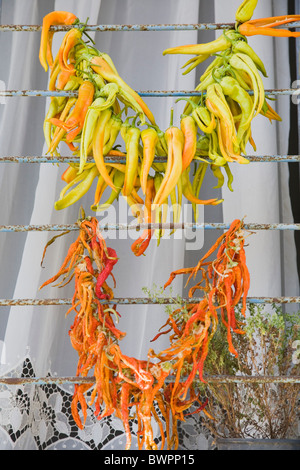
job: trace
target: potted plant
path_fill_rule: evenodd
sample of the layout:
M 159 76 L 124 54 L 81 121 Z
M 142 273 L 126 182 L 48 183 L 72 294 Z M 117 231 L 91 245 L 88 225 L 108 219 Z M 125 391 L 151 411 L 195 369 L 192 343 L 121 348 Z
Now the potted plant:
M 212 341 L 205 367 L 205 373 L 208 380 L 206 384 L 199 383 L 199 391 L 209 399 L 203 417 L 203 424 L 209 431 L 213 438 L 210 450 L 242 450 L 246 449 L 255 450 L 287 450 L 300 449 L 300 441 L 299 422 L 300 384 L 289 379 L 300 375 L 299 341 L 300 337 L 300 312 L 285 314 L 282 308 L 275 305 L 269 306 L 257 304 L 250 304 L 247 319 L 243 319 L 245 334 L 234 336 L 234 344 L 238 353 L 237 357 L 229 353 L 226 338 L 226 328 L 221 324 Z M 217 378 L 223 376 L 234 376 L 238 378 L 260 376 L 268 380 L 250 382 L 246 381 L 230 382 L 210 381 L 209 378 Z M 275 381 L 275 377 L 283 377 L 282 381 Z

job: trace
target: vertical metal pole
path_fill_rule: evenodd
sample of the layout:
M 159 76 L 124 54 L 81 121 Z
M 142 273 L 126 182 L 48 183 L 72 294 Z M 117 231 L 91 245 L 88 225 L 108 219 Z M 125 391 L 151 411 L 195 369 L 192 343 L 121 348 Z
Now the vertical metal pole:
M 299 84 L 300 76 L 299 56 L 300 52 L 300 43 L 297 37 L 295 41 L 296 43 L 296 58 L 295 56 L 296 64 L 296 78 Z M 299 234 L 295 234 L 295 238 L 297 254 L 297 260 L 299 283 L 300 285 L 300 252 L 299 254 L 300 246 L 300 239 Z M 300 153 L 300 111 L 299 100 L 297 105 L 298 117 L 298 153 Z M 295 13 L 300 15 L 300 0 L 294 0 L 295 9 Z M 300 165 L 295 165 L 295 171 L 298 171 L 298 175 L 297 184 L 299 190 L 300 182 Z M 299 209 L 294 217 L 299 218 Z M 297 219 L 294 221 L 297 222 Z

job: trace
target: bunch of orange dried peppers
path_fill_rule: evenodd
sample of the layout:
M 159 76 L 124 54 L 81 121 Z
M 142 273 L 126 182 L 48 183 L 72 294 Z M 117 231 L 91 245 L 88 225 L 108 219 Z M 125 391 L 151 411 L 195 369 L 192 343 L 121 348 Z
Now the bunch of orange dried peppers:
M 71 307 L 67 313 L 74 312 L 75 318 L 69 334 L 72 346 L 79 354 L 77 377 L 89 377 L 88 373 L 93 373 L 96 382 L 76 384 L 71 409 L 75 421 L 81 430 L 86 422 L 88 406 L 94 405 L 97 419 L 114 414 L 122 420 L 127 437 L 126 450 L 131 446 L 131 421 L 136 420 L 138 424 L 138 449 L 155 450 L 158 446 L 153 434 L 152 418 L 158 423 L 161 433 L 161 447 L 170 449 L 178 447 L 177 422 L 184 419 L 185 411 L 200 400 L 197 390 L 197 380 L 206 381 L 203 372 L 210 341 L 216 330 L 220 318 L 227 327 L 229 350 L 236 355 L 232 341 L 232 333 L 242 334 L 242 330 L 235 320 L 235 306 L 242 301 L 244 314 L 250 280 L 245 258 L 243 221 L 234 221 L 227 232 L 220 236 L 208 253 L 200 259 L 195 267 L 174 271 L 165 286 L 169 286 L 177 275 L 190 274 L 187 282 L 200 276 L 190 290 L 191 303 L 173 311 L 155 339 L 162 334 L 170 333 L 170 347 L 157 353 L 151 348 L 145 361 L 124 355 L 119 344 L 125 334 L 117 328 L 119 315 L 113 302 L 113 290 L 107 282 L 110 275 L 114 282 L 113 269 L 118 260 L 115 250 L 107 246 L 100 233 L 97 219 L 88 217 L 79 221 L 79 236 L 71 245 L 59 272 L 40 287 L 42 288 L 61 279 L 57 285 L 64 286 L 74 278 L 75 290 Z M 198 289 L 204 294 L 203 300 L 195 303 L 192 299 Z M 196 412 L 205 411 L 205 403 L 200 403 Z M 208 260 L 216 251 L 213 261 Z M 80 404 L 81 412 L 77 409 Z

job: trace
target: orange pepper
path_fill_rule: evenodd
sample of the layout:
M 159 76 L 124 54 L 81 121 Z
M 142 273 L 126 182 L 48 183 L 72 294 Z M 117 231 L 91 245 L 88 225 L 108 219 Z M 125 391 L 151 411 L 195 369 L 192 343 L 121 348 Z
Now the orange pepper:
M 153 204 L 159 207 L 164 203 L 172 191 L 176 186 L 181 176 L 182 170 L 182 155 L 184 144 L 184 135 L 181 129 L 175 126 L 172 126 L 167 129 L 165 133 L 165 137 L 168 148 L 168 154 L 167 165 L 163 180 L 159 189 L 155 197 Z
M 59 127 L 56 127 L 49 147 L 47 153 L 51 153 L 52 154 L 56 149 L 60 142 L 63 138 L 66 132 L 65 130 Z M 76 102 L 76 98 L 69 98 L 62 112 L 59 117 L 59 120 L 53 122 L 58 122 L 63 121 L 66 119 Z M 49 119 L 48 122 L 51 122 L 51 119 Z
M 195 121 L 192 116 L 187 115 L 182 117 L 180 124 L 181 124 L 181 129 L 184 135 L 184 145 L 182 155 L 182 172 L 189 166 L 193 159 L 196 153 L 197 145 L 197 126 Z
M 130 428 L 129 421 L 129 398 L 130 384 L 126 383 L 122 383 L 121 394 L 121 411 L 122 421 L 124 426 L 126 438 L 126 443 L 125 450 L 129 450 L 131 446 L 131 441 L 132 441 Z
M 51 68 L 53 64 L 53 59 L 51 50 L 52 46 L 53 32 L 50 32 L 50 27 L 54 25 L 71 25 L 76 23 L 79 19 L 73 14 L 68 12 L 62 11 L 53 11 L 45 16 L 43 19 L 42 32 L 40 46 L 39 56 L 40 62 L 47 73 L 48 68 L 48 64 Z
M 61 177 L 61 179 L 67 183 L 69 183 L 76 177 L 78 170 L 75 168 L 69 165 L 68 167 L 63 173 Z
M 74 70 L 70 69 L 71 70 L 62 70 L 59 74 L 57 78 L 57 82 L 56 87 L 58 90 L 64 90 L 65 87 L 69 81 L 71 77 L 75 75 L 76 73 L 75 68 Z
M 88 79 L 80 85 L 78 93 L 78 97 L 75 105 L 73 110 L 68 118 L 65 122 L 59 119 L 52 118 L 48 121 L 67 132 L 67 136 L 66 138 L 67 142 L 72 142 L 82 129 L 84 124 L 86 114 L 90 105 L 92 104 L 94 98 L 95 88 L 93 84 Z
M 152 220 L 152 204 L 155 192 L 154 183 L 154 179 L 149 177 L 147 184 L 146 194 L 145 201 L 145 224 L 151 224 Z M 145 229 L 141 237 L 132 244 L 131 249 L 136 256 L 140 256 L 144 253 L 148 246 L 152 237 L 153 230 L 149 229 Z
M 82 31 L 76 28 L 73 28 L 66 34 L 60 47 L 58 54 L 59 63 L 61 70 L 69 71 L 73 71 L 74 69 L 74 65 L 72 64 L 73 65 L 68 64 L 69 55 L 71 51 L 79 42 L 82 36 Z
M 156 146 L 158 142 L 158 136 L 156 130 L 150 127 L 151 128 L 146 129 L 141 132 L 141 138 L 143 145 L 143 156 L 141 168 L 141 187 L 144 194 L 146 193 L 147 181 L 148 177 L 154 158 L 155 158 Z
M 71 405 L 72 417 L 73 415 L 74 420 L 81 431 L 84 427 L 85 422 L 87 418 L 87 404 L 84 396 L 84 392 L 88 390 L 92 385 L 93 384 L 79 384 L 81 385 L 76 384 L 75 386 L 75 390 Z M 82 422 L 79 415 L 77 407 L 78 402 L 80 403 L 83 414 L 83 424 Z

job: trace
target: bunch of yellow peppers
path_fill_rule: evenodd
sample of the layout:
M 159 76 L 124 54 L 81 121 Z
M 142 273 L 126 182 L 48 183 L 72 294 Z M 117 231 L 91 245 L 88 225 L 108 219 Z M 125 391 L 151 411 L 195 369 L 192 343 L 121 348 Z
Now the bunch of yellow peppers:
M 194 159 L 201 161 L 196 174 L 201 176 L 209 164 L 218 181 L 217 187 L 223 186 L 224 180 L 222 169 L 226 172 L 228 179 L 228 188 L 232 190 L 232 175 L 228 163 L 235 162 L 242 164 L 248 164 L 246 147 L 249 142 L 256 151 L 256 146 L 252 136 L 251 127 L 252 121 L 259 113 L 270 120 L 282 120 L 267 101 L 264 87 L 261 75 L 267 77 L 265 66 L 260 58 L 249 44 L 246 37 L 240 33 L 238 29 L 225 31 L 216 40 L 203 44 L 181 46 L 165 50 L 163 54 L 187 54 L 196 56 L 186 62 L 184 74 L 188 73 L 201 63 L 212 57 L 212 61 L 200 78 L 200 82 L 195 89 L 200 94 L 187 100 L 187 104 L 181 119 L 181 124 L 184 128 L 187 121 L 194 133 L 198 133 L 196 140 L 196 153 L 192 152 L 187 160 L 187 172 L 189 172 L 188 164 Z M 257 2 L 246 0 L 239 8 L 236 15 L 237 26 L 242 21 L 246 21 L 251 17 Z M 193 184 L 194 190 L 198 191 L 202 184 L 201 179 L 196 176 Z
M 280 118 L 267 102 L 261 75 L 267 76 L 263 63 L 238 29 L 226 31 L 216 40 L 206 44 L 183 46 L 165 50 L 163 54 L 190 54 L 196 56 L 187 62 L 187 73 L 199 64 L 213 56 L 214 60 L 207 68 L 196 88 L 199 94 L 188 99 L 178 127 L 174 125 L 172 109 L 170 124 L 165 132 L 159 128 L 151 111 L 138 93 L 133 90 L 120 76 L 110 56 L 96 49 L 85 31 L 86 25 L 80 23 L 78 18 L 69 12 L 55 11 L 44 16 L 39 58 L 46 72 L 50 68 L 49 90 L 70 92 L 66 95 L 52 97 L 44 123 L 44 135 L 50 156 L 59 156 L 59 143 L 64 142 L 78 159 L 80 163 L 71 163 L 61 177 L 66 184 L 54 206 L 58 211 L 73 204 L 89 191 L 96 179 L 94 199 L 90 209 L 99 213 L 107 208 L 122 195 L 126 200 L 138 222 L 161 223 L 166 221 L 168 202 L 171 201 L 174 224 L 179 222 L 183 197 L 192 203 L 196 221 L 198 216 L 197 208 L 199 204 L 217 205 L 223 201 L 214 197 L 205 201 L 198 196 L 208 167 L 218 179 L 217 189 L 225 184 L 222 169 L 226 171 L 228 188 L 232 190 L 233 177 L 229 166 L 230 162 L 247 163 L 246 146 L 249 141 L 255 147 L 251 132 L 251 121 L 260 113 L 271 120 Z M 131 248 L 137 256 L 143 254 L 154 233 L 160 241 L 163 230 L 146 230 Z M 65 36 L 54 59 L 52 55 L 53 25 L 71 25 Z M 250 10 L 255 8 L 257 1 L 246 0 L 237 13 L 237 26 L 243 19 L 251 17 Z M 108 187 L 111 192 L 107 200 L 103 202 L 104 192 Z M 123 150 L 119 149 L 118 138 L 123 142 Z M 192 161 L 195 165 L 194 172 L 190 171 Z M 156 157 L 165 157 L 159 164 Z

